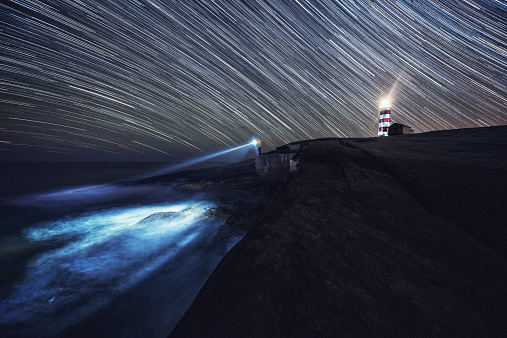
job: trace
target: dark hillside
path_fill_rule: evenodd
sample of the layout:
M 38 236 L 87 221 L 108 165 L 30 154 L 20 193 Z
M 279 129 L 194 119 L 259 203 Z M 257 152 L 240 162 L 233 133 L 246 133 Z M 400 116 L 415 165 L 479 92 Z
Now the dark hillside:
M 507 196 L 507 127 L 492 127 L 457 130 L 442 131 L 410 136 L 397 136 L 372 142 L 346 142 L 346 144 L 359 149 L 376 159 L 380 165 L 404 186 L 426 210 L 451 222 L 481 241 L 507 260 L 507 210 L 506 206 Z
M 507 216 L 507 126 L 397 136 L 388 138 L 319 140 L 304 142 L 299 152 L 299 171 L 285 182 L 267 208 L 261 220 L 223 259 L 171 334 L 171 337 L 215 337 L 406 336 L 476 336 L 507 337 L 507 266 L 505 249 Z

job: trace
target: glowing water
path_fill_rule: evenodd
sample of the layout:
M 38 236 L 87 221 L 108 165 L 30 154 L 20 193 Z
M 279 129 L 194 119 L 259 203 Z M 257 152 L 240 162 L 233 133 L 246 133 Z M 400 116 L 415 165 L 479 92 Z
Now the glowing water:
M 38 225 L 24 230 L 24 236 L 30 241 L 36 243 L 53 243 L 58 248 L 43 254 L 32 261 L 27 270 L 25 279 L 18 283 L 9 297 L 0 301 L 0 330 L 15 335 L 26 335 L 39 334 L 50 335 L 57 334 L 68 325 L 77 322 L 106 305 L 116 297 L 141 281 L 162 265 L 176 257 L 181 250 L 197 239 L 205 237 L 225 222 L 207 217 L 204 213 L 214 204 L 200 201 L 183 204 L 161 205 L 108 210 Z
M 143 336 L 150 329 L 150 336 L 165 336 L 177 322 L 222 257 L 240 239 L 237 235 L 215 241 L 214 233 L 226 220 L 206 217 L 206 210 L 215 206 L 211 202 L 192 200 L 175 191 L 171 185 L 143 184 L 104 184 L 67 189 L 13 198 L 9 202 L 20 207 L 35 207 L 55 211 L 61 214 L 61 219 L 34 225 L 24 230 L 23 235 L 26 240 L 34 244 L 43 244 L 53 249 L 33 258 L 26 269 L 24 277 L 10 290 L 2 290 L 0 301 L 0 335 L 25 336 L 43 335 L 52 336 L 60 334 L 71 326 L 104 309 L 114 308 L 118 311 L 105 311 L 113 323 L 116 315 L 130 316 L 143 322 L 123 328 L 119 336 Z M 247 150 L 253 143 L 243 145 L 170 167 L 145 177 L 172 172 L 215 157 L 242 149 Z M 110 205 L 124 205 L 133 201 L 159 204 L 114 208 Z M 136 302 L 115 304 L 122 294 L 128 294 Z M 139 294 L 139 290 L 149 289 L 148 294 Z M 168 201 L 187 201 L 168 203 Z M 104 209 L 97 212 L 99 206 Z

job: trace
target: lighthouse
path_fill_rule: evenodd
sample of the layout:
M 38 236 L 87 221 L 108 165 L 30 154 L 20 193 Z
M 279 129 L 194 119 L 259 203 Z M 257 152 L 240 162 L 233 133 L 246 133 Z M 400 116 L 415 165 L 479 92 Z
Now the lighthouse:
M 383 103 L 379 108 L 379 119 L 378 136 L 388 136 L 389 127 L 391 124 L 390 113 L 391 105 L 388 103 Z

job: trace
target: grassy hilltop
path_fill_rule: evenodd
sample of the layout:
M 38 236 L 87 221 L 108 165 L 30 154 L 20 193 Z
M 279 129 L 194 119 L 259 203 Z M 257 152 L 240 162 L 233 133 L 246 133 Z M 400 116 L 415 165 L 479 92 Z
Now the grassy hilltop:
M 507 209 L 507 126 L 456 130 L 384 138 L 315 140 L 303 142 L 299 154 L 299 171 L 282 184 L 265 209 L 254 216 L 255 224 L 242 240 L 224 257 L 170 337 L 356 336 L 507 336 L 507 328 Z

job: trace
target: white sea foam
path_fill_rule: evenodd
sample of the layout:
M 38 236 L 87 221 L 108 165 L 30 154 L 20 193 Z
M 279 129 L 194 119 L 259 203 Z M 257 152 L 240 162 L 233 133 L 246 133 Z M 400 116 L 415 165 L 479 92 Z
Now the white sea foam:
M 207 202 L 190 202 L 185 203 L 147 206 L 106 210 L 87 214 L 77 217 L 37 225 L 25 230 L 24 235 L 29 241 L 51 243 L 59 247 L 35 258 L 28 267 L 24 280 L 18 283 L 9 297 L 0 301 L 0 326 L 9 329 L 15 334 L 29 334 L 36 333 L 37 328 L 44 328 L 46 335 L 57 334 L 70 323 L 74 323 L 107 304 L 116 297 L 141 281 L 160 266 L 168 262 L 189 244 L 219 227 L 225 221 L 209 219 L 203 215 L 214 204 Z M 22 326 L 24 329 L 11 329 Z M 152 214 L 149 220 L 144 219 Z

